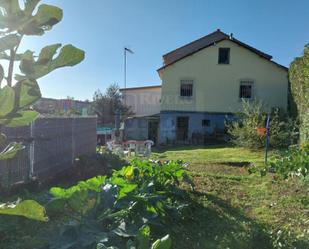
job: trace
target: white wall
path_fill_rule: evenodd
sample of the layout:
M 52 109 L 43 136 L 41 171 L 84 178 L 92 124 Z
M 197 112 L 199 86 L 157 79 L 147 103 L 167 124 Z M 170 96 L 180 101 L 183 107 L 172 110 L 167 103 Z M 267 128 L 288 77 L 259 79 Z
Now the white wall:
M 239 91 L 240 81 L 249 79 L 254 81 L 253 93 L 253 97 L 263 101 L 269 108 L 274 107 L 287 108 L 288 82 L 287 71 L 283 68 L 263 58 L 249 50 L 229 40 L 225 40 L 200 51 L 177 62 L 160 71 L 160 75 L 162 80 L 162 88 L 161 111 L 189 111 L 212 112 L 236 112 L 241 111 L 241 101 L 239 98 Z M 193 96 L 191 99 L 180 97 L 180 79 L 194 79 L 194 85 Z M 226 65 L 218 64 L 218 51 L 219 47 L 230 47 L 230 64 Z
M 161 87 L 154 87 L 150 88 L 138 88 L 126 89 L 124 92 L 123 88 L 121 91 L 124 96 L 126 99 L 126 104 L 132 108 L 130 109 L 134 112 L 134 116 L 148 116 L 160 113 Z

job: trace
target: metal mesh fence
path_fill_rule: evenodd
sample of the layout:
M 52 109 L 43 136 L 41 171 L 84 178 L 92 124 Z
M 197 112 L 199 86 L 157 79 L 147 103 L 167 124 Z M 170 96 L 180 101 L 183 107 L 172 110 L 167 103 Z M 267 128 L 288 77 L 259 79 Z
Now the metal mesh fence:
M 25 149 L 19 152 L 17 156 L 10 160 L 0 161 L 0 184 L 4 187 L 9 187 L 14 184 L 21 182 L 26 182 L 33 177 L 44 179 L 71 167 L 76 158 L 83 155 L 87 155 L 95 153 L 97 141 L 96 134 L 96 117 L 77 117 L 75 118 L 42 118 L 38 119 L 30 125 L 26 127 L 16 128 L 3 128 L 3 132 L 7 135 L 9 141 L 21 141 L 25 145 Z

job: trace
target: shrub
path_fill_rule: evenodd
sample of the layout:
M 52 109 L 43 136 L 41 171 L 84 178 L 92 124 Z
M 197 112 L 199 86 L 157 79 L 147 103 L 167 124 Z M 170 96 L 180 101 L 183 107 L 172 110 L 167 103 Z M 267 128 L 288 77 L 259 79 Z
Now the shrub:
M 243 101 L 242 106 L 243 112 L 237 115 L 237 120 L 226 124 L 227 132 L 230 136 L 231 142 L 238 146 L 252 148 L 262 148 L 265 144 L 265 134 L 258 134 L 257 128 L 261 128 L 266 126 L 267 113 L 264 111 L 265 107 L 260 101 L 254 100 L 253 102 L 247 101 Z M 296 142 L 297 138 L 297 127 L 296 122 L 285 113 L 281 112 L 279 109 L 274 109 L 270 115 L 269 140 L 269 145 L 272 147 L 285 147 L 290 145 Z
M 299 117 L 300 121 L 300 138 L 302 143 L 309 139 L 309 80 L 309 44 L 305 46 L 305 47 L 303 56 L 295 59 L 291 64 L 289 70 L 289 77 L 293 99 L 296 104 Z
M 269 169 L 274 172 L 286 179 L 290 177 L 307 177 L 309 174 L 309 143 L 305 143 L 307 144 L 301 144 L 300 146 L 296 145 L 290 146 L 289 149 L 282 154 L 277 156 L 275 160 L 274 160 L 270 163 L 270 167 Z

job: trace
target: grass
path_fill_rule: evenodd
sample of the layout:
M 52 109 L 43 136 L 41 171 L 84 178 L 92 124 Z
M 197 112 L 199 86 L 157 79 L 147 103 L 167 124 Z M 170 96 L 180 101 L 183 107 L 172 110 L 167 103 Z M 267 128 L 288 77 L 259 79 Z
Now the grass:
M 291 179 L 287 181 L 276 179 L 270 174 L 264 177 L 248 174 L 247 165 L 262 165 L 264 161 L 264 151 L 251 151 L 247 149 L 222 146 L 194 147 L 179 147 L 166 150 L 156 151 L 152 154 L 153 159 L 168 160 L 183 160 L 189 163 L 188 168 L 195 184 L 195 191 L 184 186 L 190 193 L 190 207 L 185 213 L 181 222 L 169 221 L 169 226 L 164 227 L 164 233 L 169 233 L 173 237 L 173 249 L 257 249 L 286 248 L 309 249 L 309 182 L 303 182 L 298 179 Z M 37 239 L 38 231 L 43 234 L 44 230 L 49 228 L 44 224 L 37 224 L 32 221 L 24 220 L 24 227 L 32 227 L 27 233 L 17 230 L 11 225 L 13 238 L 18 238 L 9 248 L 24 248 L 28 249 L 40 248 L 41 241 Z M 26 197 L 32 197 L 43 203 L 47 194 L 45 190 L 41 193 L 28 193 Z M 2 223 L 0 218 L 0 232 L 7 228 L 3 226 L 6 222 Z M 48 227 L 54 225 L 50 223 Z
M 192 195 L 193 208 L 190 217 L 181 224 L 171 224 L 170 232 L 176 237 L 174 248 L 230 248 L 241 249 L 260 248 L 309 248 L 309 183 L 294 179 L 287 181 L 276 179 L 270 174 L 264 177 L 249 174 L 247 168 L 242 166 L 249 164 L 262 165 L 264 161 L 263 151 L 252 151 L 242 148 L 236 148 L 220 146 L 213 146 L 209 147 L 183 147 L 162 151 L 156 151 L 153 155 L 153 159 L 172 160 L 181 159 L 189 163 L 189 169 L 196 187 Z
M 255 164 L 262 164 L 264 161 L 264 152 L 259 150 L 258 151 L 254 151 L 246 149 L 233 147 L 228 147 L 224 145 L 219 146 L 197 147 L 180 147 L 172 149 L 165 151 L 156 151 L 153 153 L 153 157 L 158 159 L 165 160 L 165 159 L 172 160 L 176 160 L 180 159 L 187 162 L 191 164 L 203 165 L 217 163 L 226 163 L 240 165 L 247 162 Z

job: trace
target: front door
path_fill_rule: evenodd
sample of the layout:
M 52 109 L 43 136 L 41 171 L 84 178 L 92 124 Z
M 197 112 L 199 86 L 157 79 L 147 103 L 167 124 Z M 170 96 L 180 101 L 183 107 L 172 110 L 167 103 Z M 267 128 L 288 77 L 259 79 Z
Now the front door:
M 189 125 L 189 117 L 177 117 L 177 141 L 187 141 L 188 137 Z
M 157 136 L 158 138 L 158 135 L 159 121 L 157 120 L 150 120 L 148 123 L 148 139 L 153 141 L 156 145 L 158 141 Z

